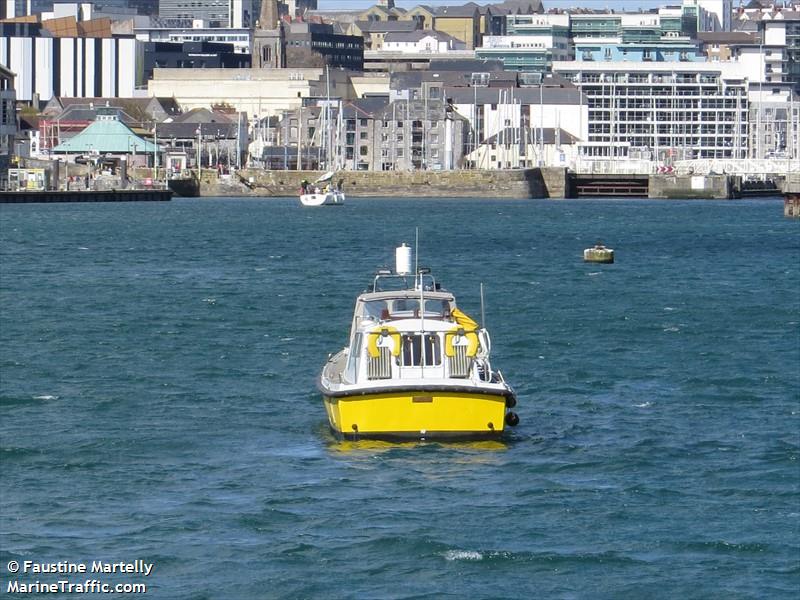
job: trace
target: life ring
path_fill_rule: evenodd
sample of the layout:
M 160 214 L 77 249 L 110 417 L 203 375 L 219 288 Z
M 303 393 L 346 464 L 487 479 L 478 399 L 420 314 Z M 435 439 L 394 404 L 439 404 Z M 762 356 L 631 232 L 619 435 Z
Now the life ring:
M 389 326 L 379 326 L 368 333 L 367 349 L 370 357 L 375 358 L 380 356 L 380 348 L 377 344 L 380 337 L 391 337 L 393 342 L 392 355 L 399 356 L 401 348 L 401 336 L 396 328 Z
M 474 331 L 465 331 L 463 327 L 458 326 L 446 332 L 445 333 L 445 352 L 446 356 L 451 357 L 455 356 L 455 350 L 454 337 L 466 337 L 467 341 L 467 356 L 472 357 L 476 356 L 479 345 L 479 339 L 477 333 Z

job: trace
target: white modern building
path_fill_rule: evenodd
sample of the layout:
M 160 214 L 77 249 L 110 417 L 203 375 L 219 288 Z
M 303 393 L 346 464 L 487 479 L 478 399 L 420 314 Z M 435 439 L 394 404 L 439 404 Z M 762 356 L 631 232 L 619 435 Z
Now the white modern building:
M 132 97 L 136 86 L 137 42 L 133 36 L 93 37 L 73 36 L 55 37 L 38 23 L 0 23 L 0 64 L 16 73 L 15 84 L 18 100 L 30 101 L 37 97 L 41 100 L 47 100 L 54 96 L 83 97 Z
M 680 62 L 618 63 L 564 62 L 554 64 L 554 71 L 569 79 L 578 87 L 588 106 L 588 143 L 584 149 L 585 156 L 603 159 L 638 158 L 669 163 L 676 160 L 698 158 L 744 158 L 748 156 L 749 104 L 749 83 L 736 63 L 684 63 Z

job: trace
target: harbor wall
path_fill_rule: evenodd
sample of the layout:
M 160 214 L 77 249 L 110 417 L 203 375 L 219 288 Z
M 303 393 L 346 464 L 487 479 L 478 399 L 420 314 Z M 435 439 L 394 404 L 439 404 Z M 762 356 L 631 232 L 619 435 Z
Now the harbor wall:
M 782 189 L 784 197 L 784 215 L 787 217 L 800 218 L 800 173 L 791 173 L 785 178 Z
M 648 197 L 652 199 L 728 199 L 736 197 L 736 179 L 727 175 L 691 175 L 685 176 L 663 175 L 650 175 L 648 183 Z
M 748 194 L 741 177 L 728 174 L 700 175 L 580 175 L 560 166 L 539 169 L 428 171 L 340 171 L 335 178 L 335 183 L 341 181 L 348 197 L 456 197 L 533 199 L 538 198 L 572 198 L 586 196 L 636 196 L 657 199 L 722 199 L 737 198 Z M 196 170 L 186 171 L 184 178 L 170 181 L 168 186 L 178 196 L 263 197 L 293 197 L 298 195 L 301 180 L 314 181 L 323 173 L 316 171 L 299 171 L 246 169 L 230 174 L 222 174 L 213 169 L 203 169 L 199 176 Z M 163 186 L 165 173 L 161 168 L 157 174 L 150 168 L 138 167 L 127 172 L 128 182 L 123 182 L 124 174 L 93 177 L 91 187 L 97 191 L 130 188 L 157 188 Z M 40 161 L 53 172 L 51 181 L 61 189 L 66 189 L 66 173 L 77 178 L 75 186 L 83 186 L 88 169 L 87 165 L 70 165 L 68 169 L 56 161 Z M 603 183 L 600 179 L 611 179 L 617 188 L 591 194 L 581 193 L 580 183 L 588 178 L 595 184 Z M 796 197 L 798 185 L 797 174 L 789 174 L 782 189 Z M 786 214 L 792 217 L 800 211 L 794 199 L 787 203 Z M 639 193 L 623 193 L 625 186 Z
M 335 184 L 341 182 L 346 195 L 354 197 L 463 197 L 528 198 L 548 198 L 548 189 L 540 169 L 503 171 L 494 170 L 476 171 L 417 171 L 411 172 L 389 171 L 382 172 L 364 171 L 341 171 L 334 179 Z M 315 181 L 322 173 L 314 171 L 267 171 L 255 169 L 245 169 L 233 175 L 220 176 L 214 171 L 204 171 L 200 179 L 202 196 L 268 196 L 281 197 L 298 195 L 301 180 Z M 558 178 L 554 176 L 552 186 L 558 189 Z

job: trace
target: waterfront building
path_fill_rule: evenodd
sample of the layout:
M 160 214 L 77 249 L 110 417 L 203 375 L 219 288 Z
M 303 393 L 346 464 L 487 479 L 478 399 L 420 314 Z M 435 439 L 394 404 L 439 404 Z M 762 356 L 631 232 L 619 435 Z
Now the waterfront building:
M 515 83 L 506 87 L 489 88 L 483 74 L 475 72 L 472 86 L 446 87 L 443 92 L 455 111 L 467 119 L 469 126 L 466 142 L 466 153 L 469 158 L 467 168 L 518 168 L 547 164 L 557 156 L 556 164 L 564 164 L 576 153 L 561 147 L 587 139 L 588 115 L 578 88 L 559 78 L 540 78 L 536 84 L 529 85 L 523 82 L 521 88 Z M 499 153 L 495 151 L 498 145 L 518 145 L 518 151 Z M 548 142 L 546 128 L 552 129 L 553 148 L 543 148 Z M 561 154 L 565 155 L 561 162 Z
M 427 100 L 397 100 L 389 103 L 385 98 L 368 98 L 342 102 L 338 100 L 305 106 L 284 114 L 277 128 L 277 143 L 274 151 L 267 150 L 265 157 L 275 168 L 308 168 L 376 171 L 399 170 L 447 170 L 460 167 L 462 163 L 466 126 L 466 121 L 449 108 L 441 99 Z M 279 164 L 281 148 L 285 156 L 283 165 Z
M 529 126 L 506 127 L 479 143 L 476 148 L 470 148 L 469 154 L 465 156 L 465 167 L 486 170 L 524 168 L 543 166 L 574 167 L 578 157 L 578 139 L 559 127 L 537 127 Z
M 51 149 L 51 153 L 57 155 L 63 155 L 67 161 L 74 161 L 76 157 L 102 157 L 105 161 L 111 157 L 118 158 L 126 157 L 129 166 L 142 166 L 155 164 L 155 155 L 162 151 L 156 144 L 139 136 L 129 127 L 120 121 L 116 109 L 111 108 L 100 110 L 94 122 L 76 135 Z
M 159 142 L 166 150 L 169 156 L 175 158 L 181 157 L 185 160 L 179 162 L 196 168 L 199 161 L 203 168 L 216 168 L 243 165 L 249 144 L 248 125 L 248 116 L 244 113 L 239 113 L 229 107 L 220 106 L 215 110 L 204 108 L 194 109 L 159 124 L 154 132 L 158 137 Z
M 501 61 L 472 61 L 437 61 L 432 70 L 392 73 L 390 84 L 390 101 L 397 103 L 430 103 L 443 102 L 449 115 L 464 122 L 460 127 L 464 158 L 462 167 L 471 168 L 515 168 L 535 166 L 550 158 L 571 160 L 575 152 L 569 149 L 563 149 L 556 153 L 554 148 L 541 149 L 546 137 L 542 133 L 547 127 L 556 131 L 551 137 L 558 140 L 558 147 L 569 145 L 586 138 L 587 116 L 578 88 L 562 78 L 550 77 L 544 78 L 539 75 L 503 70 Z M 506 135 L 506 131 L 516 131 L 515 138 L 521 149 L 515 154 L 509 150 L 500 156 L 491 145 L 510 144 L 511 137 Z M 528 153 L 525 147 L 526 138 L 534 148 Z M 426 137 L 426 149 L 430 147 Z
M 704 158 L 743 158 L 747 157 L 749 121 L 748 82 L 735 63 L 707 63 L 655 62 L 651 63 L 577 62 L 554 63 L 554 71 L 572 81 L 579 89 L 588 109 L 588 137 L 582 148 L 583 157 L 606 159 L 638 158 L 669 163 L 679 159 Z
M 87 97 L 91 96 L 120 97 L 132 97 L 137 84 L 136 57 L 140 49 L 133 35 L 112 34 L 110 21 L 106 19 L 79 22 L 72 16 L 40 23 L 0 22 L 0 63 L 16 73 L 15 86 L 19 100 L 32 101 L 35 97 L 45 101 L 55 96 Z
M 468 124 L 444 99 L 426 98 L 411 100 L 397 100 L 390 103 L 377 115 L 374 122 L 375 130 L 372 170 L 449 170 L 462 167 Z
M 8 69 L 0 65 L 0 174 L 0 187 L 5 187 L 7 171 L 10 164 L 10 157 L 18 152 L 15 146 L 17 131 L 16 96 L 14 85 L 14 73 Z
M 112 111 L 115 118 L 139 133 L 152 129 L 153 124 L 180 115 L 180 109 L 172 98 L 81 98 L 53 97 L 45 106 L 38 121 L 39 134 L 37 148 L 32 148 L 31 155 L 46 158 L 52 149 L 76 136 L 97 120 L 98 116 Z

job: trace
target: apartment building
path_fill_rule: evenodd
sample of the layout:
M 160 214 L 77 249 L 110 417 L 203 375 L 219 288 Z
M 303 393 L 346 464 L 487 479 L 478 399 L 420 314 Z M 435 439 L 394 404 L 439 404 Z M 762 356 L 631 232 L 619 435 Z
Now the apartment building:
M 588 115 L 587 143 L 583 144 L 584 156 L 601 158 L 639 158 L 666 161 L 695 158 L 746 158 L 748 148 L 749 112 L 748 83 L 734 63 L 692 63 L 670 62 L 638 63 L 591 62 L 577 63 L 554 63 L 554 71 L 572 81 L 579 89 L 587 105 Z
M 467 122 L 456 114 L 441 100 L 398 100 L 390 102 L 383 98 L 366 98 L 350 101 L 321 102 L 314 106 L 310 105 L 286 113 L 277 127 L 276 147 L 285 148 L 286 168 L 296 167 L 299 159 L 301 167 L 326 169 L 335 167 L 350 170 L 447 170 L 462 166 Z

